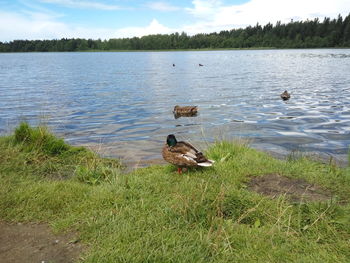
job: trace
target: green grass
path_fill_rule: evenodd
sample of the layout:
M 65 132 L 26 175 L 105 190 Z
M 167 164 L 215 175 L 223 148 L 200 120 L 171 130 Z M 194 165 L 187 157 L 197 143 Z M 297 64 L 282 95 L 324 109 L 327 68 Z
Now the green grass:
M 318 163 L 304 158 L 290 158 L 286 161 L 277 160 L 264 153 L 252 149 L 243 143 L 222 141 L 215 144 L 207 151 L 207 155 L 216 161 L 215 166 L 207 169 L 192 169 L 181 175 L 177 174 L 175 166 L 153 166 L 137 170 L 128 174 L 122 173 L 120 164 L 117 160 L 104 159 L 85 149 L 69 146 L 43 128 L 32 128 L 22 123 L 13 136 L 0 137 L 0 220 L 19 222 L 47 222 L 57 231 L 77 231 L 81 239 L 89 248 L 83 256 L 85 262 L 274 262 L 350 262 L 350 169 Z M 329 189 L 335 196 L 330 202 L 293 204 L 281 197 L 273 200 L 246 189 L 246 183 L 250 176 L 260 176 L 268 173 L 277 173 L 290 177 L 301 178 Z

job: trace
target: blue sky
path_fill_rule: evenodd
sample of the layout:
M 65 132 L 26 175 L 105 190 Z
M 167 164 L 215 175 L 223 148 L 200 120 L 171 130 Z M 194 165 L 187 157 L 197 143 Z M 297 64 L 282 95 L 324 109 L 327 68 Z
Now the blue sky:
M 79 38 L 106 39 L 139 36 L 151 34 L 167 34 L 175 32 L 185 32 L 189 34 L 216 32 L 250 25 L 254 25 L 258 22 L 263 25 L 269 22 L 275 23 L 277 21 L 288 22 L 292 19 L 297 20 L 311 19 L 318 17 L 322 19 L 326 16 L 333 18 L 340 14 L 344 17 L 350 13 L 350 0 L 196 0 L 190 1 L 180 0 L 174 1 L 164 0 L 30 0 L 0 0 L 0 41 L 10 41 L 16 39 L 42 39 Z

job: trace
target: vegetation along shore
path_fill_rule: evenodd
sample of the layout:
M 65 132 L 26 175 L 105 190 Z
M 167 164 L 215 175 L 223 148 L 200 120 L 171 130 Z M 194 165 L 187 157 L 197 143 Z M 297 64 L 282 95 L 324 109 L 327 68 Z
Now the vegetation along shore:
M 16 40 L 8 42 L 0 43 L 0 52 L 47 52 L 70 51 L 92 51 L 96 50 L 109 51 L 166 50 L 210 49 L 259 48 L 319 48 L 350 47 L 350 14 L 344 18 L 340 15 L 336 18 L 325 17 L 322 22 L 318 19 L 302 21 L 292 21 L 286 24 L 278 22 L 274 25 L 270 23 L 263 26 L 258 24 L 244 28 L 228 30 L 224 30 L 218 33 L 188 35 L 184 32 L 180 33 L 151 35 L 140 37 L 113 39 L 106 40 L 80 39 L 66 39 L 68 38 L 49 40 Z
M 95 262 L 350 262 L 350 167 L 341 168 L 331 163 L 326 164 L 313 161 L 304 156 L 292 155 L 285 160 L 277 160 L 265 153 L 254 150 L 243 142 L 217 141 L 204 153 L 216 163 L 211 167 L 191 169 L 179 175 L 174 165 L 152 166 L 123 174 L 123 166 L 118 160 L 102 158 L 85 148 L 71 146 L 53 135 L 44 127 L 31 127 L 23 122 L 11 136 L 0 136 L 0 221 L 10 224 L 48 224 L 55 233 L 77 233 L 72 243 L 80 243 L 84 248 L 75 261 Z M 0 253 L 4 253 L 0 246 Z

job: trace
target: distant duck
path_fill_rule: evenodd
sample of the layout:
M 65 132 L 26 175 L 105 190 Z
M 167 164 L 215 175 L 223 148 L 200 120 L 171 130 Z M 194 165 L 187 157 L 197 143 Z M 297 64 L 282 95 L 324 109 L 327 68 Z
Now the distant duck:
M 205 66 L 203 64 L 199 64 L 199 66 Z
M 290 93 L 286 92 L 288 91 L 286 90 L 280 95 L 283 100 L 288 100 L 290 97 Z
M 183 167 L 199 167 L 197 166 L 205 167 L 209 167 L 213 165 L 214 161 L 208 159 L 192 145 L 186 142 L 182 141 L 178 142 L 173 134 L 169 134 L 167 138 L 166 142 L 162 150 L 162 155 L 164 160 L 178 167 L 178 173 L 181 174 Z
M 192 117 L 197 115 L 198 111 L 198 107 L 196 106 L 182 106 L 176 105 L 173 110 L 173 115 L 174 113 L 175 118 L 184 117 Z
M 173 64 L 172 64 L 174 68 L 175 66 L 174 62 Z

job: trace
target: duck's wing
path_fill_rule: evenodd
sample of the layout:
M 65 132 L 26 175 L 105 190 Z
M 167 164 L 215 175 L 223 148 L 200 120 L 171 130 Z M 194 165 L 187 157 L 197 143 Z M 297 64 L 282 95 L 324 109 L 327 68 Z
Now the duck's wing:
M 193 114 L 197 113 L 197 106 L 180 106 L 182 107 L 178 107 L 175 109 L 174 107 L 174 112 L 182 114 L 188 113 L 192 113 Z
M 190 106 L 189 108 L 189 112 L 193 113 L 193 114 L 197 113 L 198 109 L 197 106 Z
M 170 151 L 178 153 L 190 158 L 194 160 L 197 158 L 197 154 L 199 151 L 192 145 L 190 143 L 181 141 L 182 142 L 179 142 L 174 146 L 170 148 Z
M 184 146 L 178 143 L 177 144 L 177 145 L 173 147 L 166 145 L 163 148 L 162 155 L 163 153 L 163 158 L 167 161 L 173 164 L 181 166 L 196 166 L 197 164 L 196 160 L 196 156 L 192 151 L 186 150 L 186 147 L 181 147 Z
M 177 147 L 179 146 L 181 150 L 180 149 L 181 155 L 182 153 L 185 158 L 189 158 L 194 161 L 199 165 L 202 166 L 210 166 L 215 162 L 212 160 L 210 160 L 205 157 L 203 153 L 199 151 L 192 145 L 190 143 L 181 141 L 182 142 L 178 142 L 175 147 Z

